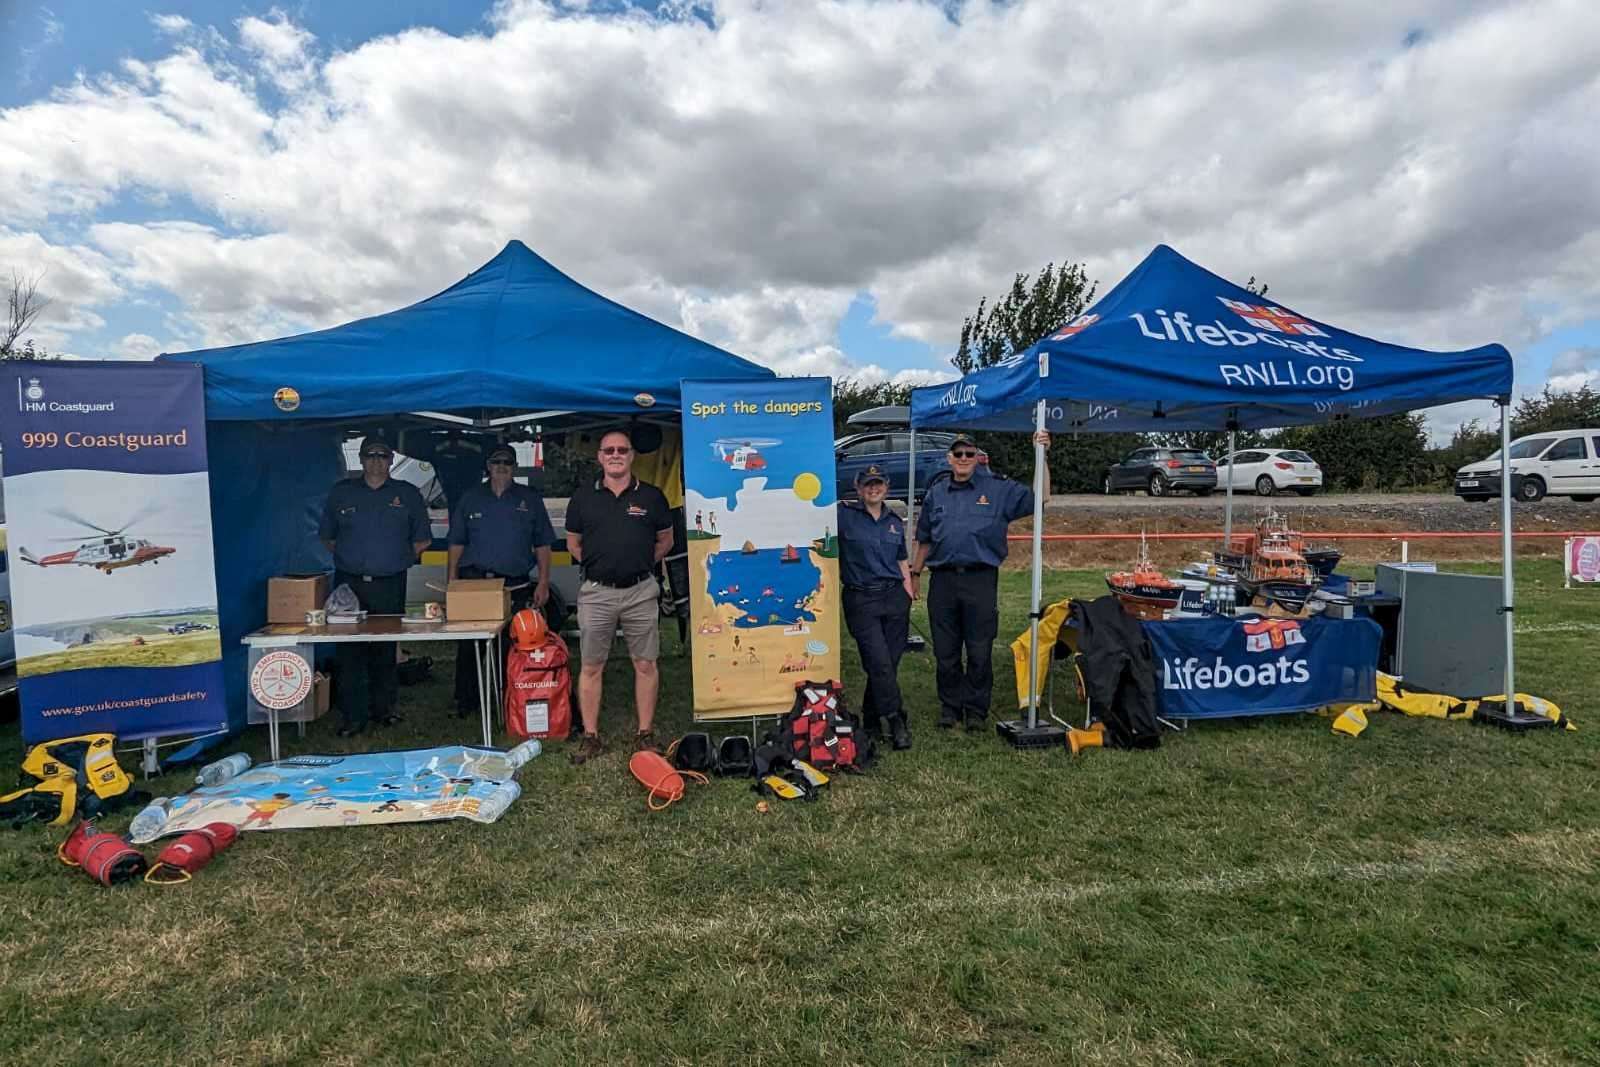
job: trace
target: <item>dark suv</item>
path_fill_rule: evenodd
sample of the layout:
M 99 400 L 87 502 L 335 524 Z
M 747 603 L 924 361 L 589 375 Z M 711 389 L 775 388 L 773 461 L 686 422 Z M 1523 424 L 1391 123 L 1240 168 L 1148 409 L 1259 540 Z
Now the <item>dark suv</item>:
M 902 429 L 855 434 L 835 441 L 837 489 L 838 499 L 853 500 L 857 497 L 854 481 L 857 473 L 870 465 L 876 465 L 886 473 L 889 484 L 888 497 L 905 501 L 908 482 L 910 432 Z M 949 468 L 948 451 L 956 435 L 950 432 L 919 431 L 916 436 L 916 500 L 920 503 L 928 483 L 936 473 Z M 980 463 L 987 463 L 987 455 L 980 451 Z
M 1121 461 L 1108 469 L 1103 482 L 1103 490 L 1107 495 L 1124 491 L 1144 489 L 1150 496 L 1163 496 L 1176 489 L 1187 489 L 1200 496 L 1209 495 L 1217 485 L 1216 464 L 1203 452 L 1195 450 L 1146 447 L 1135 450 Z

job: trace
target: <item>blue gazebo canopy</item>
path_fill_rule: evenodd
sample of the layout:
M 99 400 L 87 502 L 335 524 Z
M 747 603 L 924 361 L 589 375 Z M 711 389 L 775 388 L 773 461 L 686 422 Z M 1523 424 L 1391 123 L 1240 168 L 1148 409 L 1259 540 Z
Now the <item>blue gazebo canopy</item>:
M 1461 351 L 1432 352 L 1374 340 L 1318 321 L 1241 287 L 1193 263 L 1168 246 L 1159 245 L 1131 273 L 1077 319 L 1005 362 L 970 373 L 952 384 L 919 388 L 912 394 L 911 415 L 914 426 L 1002 430 L 1032 430 L 1038 401 L 1045 400 L 1048 429 L 1087 432 L 1253 429 L 1396 413 L 1467 399 L 1508 397 L 1512 387 L 1512 360 L 1498 343 Z
M 403 411 L 549 410 L 583 412 L 677 411 L 680 379 L 771 377 L 773 372 L 617 304 L 574 281 L 515 239 L 493 259 L 443 292 L 401 309 L 316 332 L 229 347 L 165 354 L 159 358 L 200 362 L 205 368 L 207 420 L 276 420 L 380 415 Z M 275 400 L 282 388 L 298 395 L 298 406 L 288 408 Z

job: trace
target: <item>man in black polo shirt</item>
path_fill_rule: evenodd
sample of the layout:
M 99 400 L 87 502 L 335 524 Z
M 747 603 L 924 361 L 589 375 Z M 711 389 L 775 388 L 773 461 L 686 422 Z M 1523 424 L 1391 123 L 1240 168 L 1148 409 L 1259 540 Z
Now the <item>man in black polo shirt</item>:
M 571 761 L 581 764 L 605 751 L 598 732 L 604 669 L 619 622 L 624 632 L 635 673 L 635 699 L 638 721 L 635 749 L 659 749 L 652 727 L 658 693 L 659 610 L 653 568 L 671 550 L 673 518 L 661 490 L 632 476 L 633 449 L 628 433 L 613 430 L 602 436 L 597 454 L 603 476 L 591 485 L 578 488 L 569 501 L 566 517 L 567 543 L 584 574 L 577 601 L 581 665 L 579 692 L 584 735 Z
M 485 463 L 489 479 L 462 492 L 451 512 L 447 579 L 505 578 L 507 585 L 523 587 L 512 592 L 513 611 L 532 605 L 536 610 L 543 609 L 550 593 L 551 547 L 556 538 L 541 494 L 513 480 L 516 463 L 514 449 L 504 443 L 491 448 Z M 458 645 L 455 678 L 455 697 L 458 716 L 476 715 L 480 706 L 475 651 Z M 539 571 L 536 583 L 528 585 L 529 572 L 536 560 Z
M 374 615 L 404 614 L 406 572 L 432 540 L 426 506 L 414 485 L 388 478 L 394 451 L 382 437 L 368 436 L 361 445 L 362 476 L 340 480 L 330 490 L 319 525 L 319 537 L 335 559 L 334 585 L 349 584 L 364 609 Z M 351 737 L 364 731 L 371 719 L 387 726 L 401 721 L 396 709 L 397 689 L 396 645 L 391 642 L 338 643 L 335 657 L 339 673 L 340 737 Z

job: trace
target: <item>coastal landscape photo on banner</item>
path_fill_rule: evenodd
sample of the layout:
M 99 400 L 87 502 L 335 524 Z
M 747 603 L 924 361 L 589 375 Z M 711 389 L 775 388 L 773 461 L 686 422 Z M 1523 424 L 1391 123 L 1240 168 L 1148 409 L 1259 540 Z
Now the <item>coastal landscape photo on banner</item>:
M 210 512 L 202 375 L 199 365 L 65 361 L 11 363 L 0 386 L 8 565 L 11 577 L 23 734 L 31 742 L 104 730 L 125 739 L 214 731 L 226 726 Z
M 839 678 L 840 603 L 831 384 L 825 377 L 748 381 L 686 381 L 682 384 L 685 502 L 689 555 L 694 707 L 697 719 L 784 713 L 792 706 L 797 681 Z

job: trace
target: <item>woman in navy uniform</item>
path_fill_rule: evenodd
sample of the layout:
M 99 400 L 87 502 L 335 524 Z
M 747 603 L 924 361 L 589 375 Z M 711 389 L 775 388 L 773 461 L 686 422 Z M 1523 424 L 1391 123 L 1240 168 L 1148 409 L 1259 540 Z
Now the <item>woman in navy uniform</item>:
M 949 446 L 950 477 L 939 477 L 928 486 L 916 527 L 916 555 L 910 570 L 913 596 L 924 568 L 933 572 L 927 604 L 936 664 L 936 682 L 941 708 L 938 726 L 949 729 L 964 719 L 968 731 L 984 728 L 993 695 L 992 649 L 998 632 L 997 582 L 999 565 L 1007 556 L 1006 535 L 1010 522 L 1034 512 L 1035 498 L 1030 487 L 988 472 L 978 473 L 979 448 L 971 437 L 961 433 Z M 1036 431 L 1033 442 L 1049 447 L 1049 433 Z M 1044 475 L 1045 496 L 1050 494 L 1048 467 Z
M 897 677 L 898 666 L 907 642 L 910 605 L 916 594 L 909 571 L 904 522 L 886 506 L 887 480 L 881 469 L 870 465 L 854 479 L 860 503 L 840 502 L 837 506 L 839 549 L 845 623 L 858 646 L 867 682 L 862 704 L 863 724 L 869 735 L 877 736 L 887 726 L 896 751 L 911 748 L 911 740 Z

